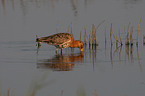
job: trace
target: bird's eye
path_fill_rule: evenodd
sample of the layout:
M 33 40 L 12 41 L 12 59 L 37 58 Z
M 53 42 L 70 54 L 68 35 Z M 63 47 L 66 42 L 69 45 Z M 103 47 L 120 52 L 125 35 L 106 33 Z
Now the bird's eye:
M 81 48 L 83 48 L 83 45 L 81 45 Z

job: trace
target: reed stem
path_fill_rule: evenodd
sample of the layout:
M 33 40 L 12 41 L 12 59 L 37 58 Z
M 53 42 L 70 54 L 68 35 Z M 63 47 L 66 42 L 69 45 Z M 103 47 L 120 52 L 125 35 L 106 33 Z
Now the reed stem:
M 127 29 L 127 34 L 126 38 L 127 42 L 126 40 L 126 45 L 129 45 L 129 33 L 130 21 Z
M 97 38 L 96 33 L 94 35 L 95 39 L 94 37 L 95 45 L 96 46 L 98 46 Z
M 106 27 L 105 30 L 105 45 L 107 41 L 106 36 Z
M 71 35 L 72 33 L 72 21 L 71 23 Z
M 68 30 L 68 34 L 69 32 L 70 24 L 69 23 Z
M 111 32 L 116 40 L 116 42 L 120 43 L 121 44 L 115 36 L 112 30 L 112 22 L 111 25 Z
M 92 24 L 92 45 L 94 45 L 95 41 L 94 43 L 95 39 L 95 29 L 96 31 L 95 26 L 96 25 Z
M 111 46 L 113 44 L 112 41 L 112 22 L 111 25 L 110 32 L 110 36 Z
M 10 89 L 8 87 L 8 91 L 7 94 L 8 92 L 7 96 L 10 96 Z
M 116 39 L 116 45 L 118 48 L 118 41 L 117 43 L 118 37 L 118 33 L 117 31 L 116 37 L 117 41 Z
M 105 22 L 105 20 L 103 20 L 103 21 L 99 23 L 100 24 L 96 27 L 96 31 L 99 27 L 99 26 Z
M 81 41 L 81 36 L 82 32 L 80 30 L 80 39 Z
M 121 44 L 122 45 L 123 45 L 122 42 L 120 32 L 120 26 L 119 28 L 119 36 Z
M 133 44 L 133 40 L 132 36 L 133 32 L 133 26 L 131 27 L 130 36 L 130 41 L 131 47 Z
M 141 16 L 138 26 L 137 38 L 136 45 L 138 45 L 138 41 L 139 33 L 139 29 L 142 18 Z
M 57 22 L 56 32 L 58 33 L 58 23 L 60 22 Z
M 91 32 L 90 30 L 89 39 L 89 49 L 91 45 Z
M 143 35 L 143 45 L 145 45 L 145 35 Z
M 125 44 L 127 41 L 126 31 L 126 27 L 124 26 L 125 38 Z
M 62 33 L 63 27 L 61 27 L 61 29 L 60 33 Z
M 87 38 L 86 27 L 84 27 L 85 32 L 84 37 L 84 44 L 87 44 Z

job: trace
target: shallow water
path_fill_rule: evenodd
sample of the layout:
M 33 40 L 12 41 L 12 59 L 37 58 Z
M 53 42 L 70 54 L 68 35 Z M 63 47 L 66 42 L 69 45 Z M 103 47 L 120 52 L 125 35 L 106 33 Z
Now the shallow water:
M 144 96 L 145 92 L 145 67 L 144 63 L 145 53 L 145 47 L 142 42 L 145 28 L 144 17 L 145 1 L 143 0 L 72 0 L 0 0 L 0 95 L 4 95 L 8 94 L 8 90 L 10 91 L 10 95 L 20 96 Z M 93 48 L 86 45 L 82 54 L 78 49 L 71 50 L 70 48 L 63 49 L 63 54 L 55 54 L 55 47 L 50 45 L 44 44 L 39 48 L 37 48 L 35 40 L 37 34 L 38 37 L 45 36 L 57 33 L 57 29 L 60 32 L 67 32 L 69 25 L 72 21 L 72 29 L 75 39 L 80 39 L 80 31 L 82 31 L 82 40 L 84 40 L 84 26 L 87 30 L 88 35 L 94 23 L 96 27 L 102 22 L 104 22 L 97 28 L 97 38 L 99 46 Z M 133 46 L 125 46 L 125 41 L 124 26 L 128 27 L 129 21 L 134 28 L 133 33 Z M 113 25 L 113 31 L 116 36 L 120 26 L 121 32 L 121 37 L 123 42 L 123 46 L 116 46 L 115 39 L 113 37 L 113 44 L 111 47 L 110 38 L 110 30 L 111 22 Z M 140 45 L 136 46 L 136 39 L 138 24 L 141 17 L 142 17 L 140 28 L 139 39 L 139 44 Z M 105 45 L 105 27 L 106 29 L 107 38 L 107 42 Z M 58 29 L 56 28 L 58 23 Z M 69 32 L 71 30 L 69 27 Z

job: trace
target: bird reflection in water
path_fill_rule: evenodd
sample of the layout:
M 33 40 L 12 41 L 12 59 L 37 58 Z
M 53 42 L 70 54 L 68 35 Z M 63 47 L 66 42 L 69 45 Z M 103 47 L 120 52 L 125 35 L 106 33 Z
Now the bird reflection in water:
M 83 55 L 82 51 L 81 53 L 67 55 L 61 54 L 56 55 L 51 59 L 47 59 L 39 60 L 37 64 L 37 68 L 46 69 L 51 69 L 55 71 L 71 71 L 76 63 L 78 63 L 82 61 L 84 56 Z

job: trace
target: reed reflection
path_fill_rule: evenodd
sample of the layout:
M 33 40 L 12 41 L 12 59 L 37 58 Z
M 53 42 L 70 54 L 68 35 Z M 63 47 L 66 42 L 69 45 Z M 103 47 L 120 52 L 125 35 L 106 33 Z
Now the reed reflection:
M 142 72 L 142 66 L 140 62 L 139 51 L 138 50 L 138 46 L 136 46 L 137 48 L 137 54 L 139 67 L 141 72 Z
M 6 15 L 6 11 L 5 0 L 1 0 L 1 2 L 0 2 L 2 6 L 4 15 Z
M 121 56 L 122 46 L 120 46 L 119 57 L 119 61 L 121 61 Z
M 130 52 L 131 62 L 133 62 L 133 46 L 131 44 L 130 48 Z
M 126 54 L 128 57 L 128 61 L 129 59 L 129 45 L 125 45 L 125 61 L 126 59 Z
M 121 62 L 121 56 L 122 46 L 120 45 L 121 46 L 116 45 L 116 49 L 114 51 L 112 47 L 114 46 L 113 45 L 111 43 L 110 53 L 110 57 L 112 68 L 113 72 L 114 70 L 114 58 L 116 57 L 116 53 L 119 59 L 119 62 Z M 119 49 L 120 49 L 120 50 L 119 51 Z M 116 63 L 116 60 L 115 61 Z
M 79 3 L 75 0 L 70 0 L 72 7 L 73 12 L 74 10 L 74 16 L 77 16 L 78 13 L 77 8 L 77 3 Z
M 113 50 L 112 45 L 110 47 L 110 60 L 112 65 L 112 69 L 113 69 L 113 65 L 114 61 L 113 59 L 117 56 L 114 54 L 118 54 L 119 56 L 119 62 L 122 62 L 122 60 L 125 61 L 125 65 L 127 61 L 130 62 L 131 60 L 131 63 L 134 63 L 136 57 L 137 58 L 139 66 L 140 71 L 142 71 L 142 64 L 140 63 L 140 59 L 138 46 L 136 46 L 137 50 L 137 52 L 136 50 L 137 55 L 134 54 L 134 49 L 133 45 L 128 46 L 130 45 L 125 45 L 125 58 L 123 59 L 121 59 L 122 47 L 123 46 L 119 46 L 115 48 L 117 49 Z M 112 53 L 113 51 L 113 55 Z
M 76 64 L 82 61 L 84 56 L 82 52 L 80 53 L 67 55 L 63 54 L 59 54 L 50 59 L 43 59 L 38 61 L 37 66 L 38 68 L 45 69 L 51 69 L 55 71 L 71 71 L 75 65 Z
M 112 43 L 111 45 L 110 52 L 110 57 L 111 63 L 113 66 L 113 61 L 112 50 Z
M 5 9 L 9 9 L 6 7 L 11 7 L 9 8 L 13 9 L 13 11 L 18 7 L 16 6 L 20 6 L 22 12 L 24 16 L 27 14 L 30 8 L 29 6 L 32 5 L 34 5 L 34 7 L 39 8 L 42 6 L 46 5 L 47 7 L 52 9 L 53 12 L 56 7 L 59 1 L 60 0 L 0 0 L 0 6 L 2 6 L 2 8 L 4 15 L 6 15 L 6 11 L 8 11 Z M 68 1 L 70 2 L 72 9 L 73 13 L 74 11 L 74 16 L 77 16 L 78 14 L 79 1 L 77 0 L 72 0 Z M 87 3 L 89 2 L 93 2 L 92 1 L 86 0 L 84 0 L 84 5 L 86 8 L 86 6 L 91 3 Z
M 98 51 L 97 47 L 99 46 L 95 45 L 91 44 L 93 45 L 89 45 L 85 44 L 84 46 L 84 50 L 86 50 L 85 55 L 84 53 L 85 57 L 85 58 L 89 58 L 89 61 L 90 59 L 93 67 L 93 72 L 95 69 L 95 65 L 97 58 L 96 60 L 97 56 L 97 49 Z M 85 59 L 86 62 L 88 62 L 88 59 Z

